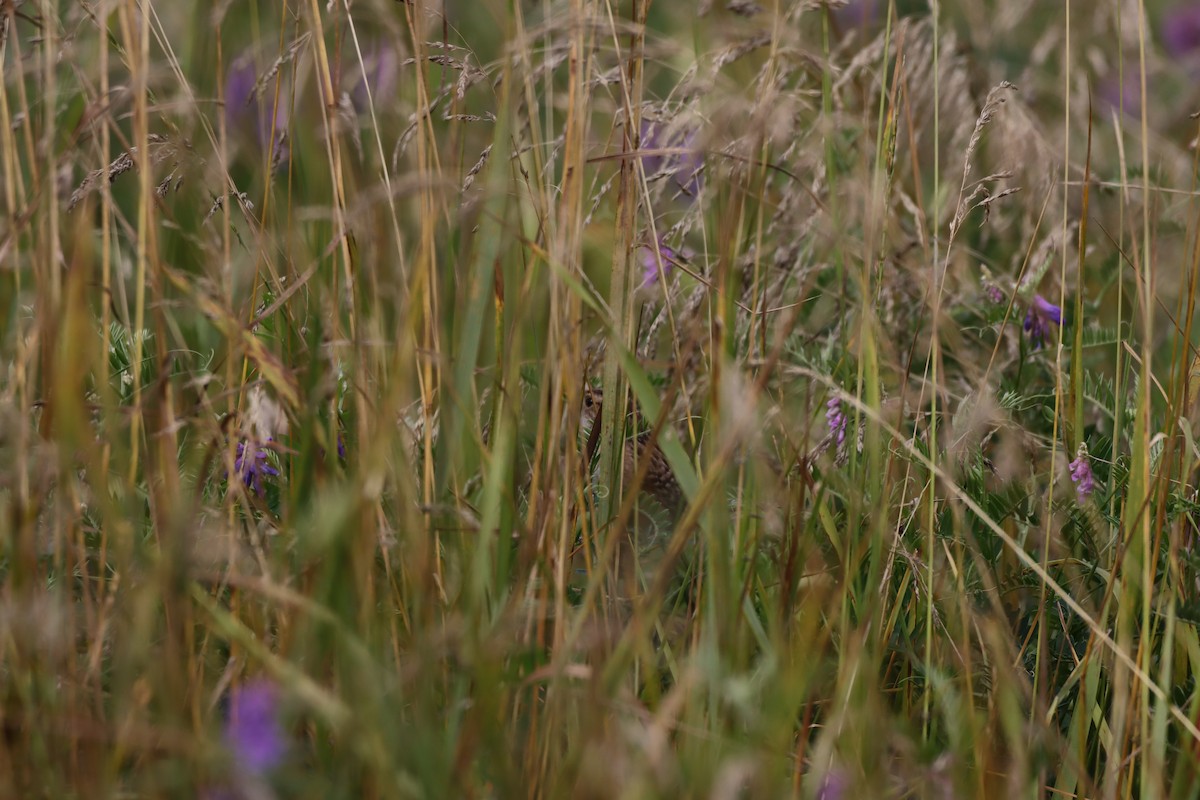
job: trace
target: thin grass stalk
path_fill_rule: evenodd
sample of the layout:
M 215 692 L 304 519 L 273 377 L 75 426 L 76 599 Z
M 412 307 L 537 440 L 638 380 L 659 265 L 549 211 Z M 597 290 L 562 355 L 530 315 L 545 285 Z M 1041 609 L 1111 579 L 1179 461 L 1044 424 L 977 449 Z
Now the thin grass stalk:
M 510 215 L 505 189 L 508 166 L 502 158 L 492 158 L 487 166 L 486 195 L 466 297 L 467 307 L 456 339 L 458 360 L 453 379 L 454 405 L 448 408 L 450 420 L 466 412 L 466 400 L 474 396 L 474 376 L 488 303 L 493 297 L 496 273 L 502 250 L 502 235 Z M 514 385 L 511 373 L 499 381 L 495 407 L 494 430 L 488 457 L 484 460 L 483 494 L 480 503 L 480 539 L 471 555 L 466 611 L 477 624 L 490 623 L 496 610 L 487 608 L 493 589 L 495 548 L 506 546 L 499 528 L 502 501 L 510 484 L 511 456 L 514 434 L 512 412 L 507 410 L 511 401 L 506 395 Z M 502 153 L 512 136 L 510 107 L 513 75 L 507 64 L 500 83 L 499 105 L 493 148 Z M 455 424 L 460 431 L 467 421 L 460 419 Z
M 1081 204 L 1082 208 L 1077 243 L 1077 274 L 1074 313 L 1075 326 L 1071 352 L 1071 365 L 1068 409 L 1071 416 L 1065 431 L 1067 456 L 1073 458 L 1084 438 L 1083 429 L 1083 343 L 1085 279 L 1085 257 L 1087 249 L 1087 240 L 1090 199 L 1092 148 L 1092 109 L 1089 97 L 1087 140 L 1082 188 Z M 1066 308 L 1064 279 L 1060 306 Z
M 887 89 L 881 82 L 875 139 L 876 156 L 873 167 L 867 220 L 878 229 L 868 232 L 868 256 L 864 261 L 861 276 L 863 304 L 858 335 L 861 349 L 856 384 L 856 395 L 863 398 L 866 405 L 878 413 L 882 412 L 881 368 L 877 335 L 877 309 L 882 285 L 883 252 L 887 241 L 887 219 L 872 217 L 869 209 L 880 209 L 882 214 L 892 207 L 896 136 L 897 100 L 904 67 L 901 52 L 892 60 L 892 5 L 889 1 L 884 31 L 885 44 L 881 58 L 880 75 L 886 75 L 890 63 L 893 70 L 891 86 Z M 888 495 L 888 484 L 879 431 L 869 419 L 855 412 L 855 429 L 865 423 L 864 448 L 866 454 L 865 473 L 866 493 L 876 506 L 867 512 L 871 530 L 869 554 L 870 561 L 866 583 L 868 602 L 863 617 L 873 619 L 886 613 L 882 601 L 885 596 L 883 578 L 890 516 L 885 499 Z M 874 639 L 870 645 L 872 659 L 878 658 L 881 629 L 873 626 Z
M 133 402 L 134 412 L 130 420 L 130 457 L 128 483 L 135 483 L 138 475 L 141 429 L 143 423 L 141 365 L 144 356 L 145 298 L 147 271 L 151 181 L 150 176 L 148 102 L 149 36 L 149 17 L 140 10 L 133 0 L 122 5 L 122 25 L 126 51 L 133 56 L 134 140 L 138 150 L 139 195 L 137 217 L 137 238 L 135 254 L 135 302 L 134 315 Z M 135 19 L 138 25 L 136 34 L 132 26 Z
M 592 570 L 587 473 L 591 466 L 581 457 L 572 434 L 579 419 L 583 388 L 576 379 L 589 377 L 573 371 L 583 360 L 582 334 L 583 302 L 551 269 L 546 366 L 550 373 L 549 390 L 542 392 L 550 434 L 541 454 L 546 463 L 542 475 L 548 484 L 556 472 L 564 481 L 557 508 L 561 509 L 554 529 L 547 528 L 547 551 L 553 571 L 553 607 L 541 606 L 554 622 L 550 640 L 545 642 L 553 664 L 565 664 L 570 655 L 566 640 L 572 609 L 568 601 L 568 581 L 573 568 L 572 552 L 577 530 L 581 532 L 585 571 Z M 576 280 L 584 275 L 582 255 L 582 199 L 587 131 L 588 65 L 582 29 L 573 33 L 569 58 L 561 156 L 561 192 L 555 201 L 554 176 L 559 173 L 558 154 L 533 147 L 530 151 L 538 193 L 533 196 L 545 220 L 550 258 Z M 573 741 L 573 736 L 556 736 L 555 730 L 572 731 L 575 720 L 568 707 L 573 690 L 558 671 L 546 688 L 544 703 L 533 704 L 534 722 L 528 737 L 534 788 L 547 793 L 554 784 L 551 759 Z M 523 65 L 525 103 L 532 118 L 539 105 L 532 77 L 534 72 L 522 8 L 514 6 L 513 17 Z M 539 120 L 542 141 L 553 141 L 557 127 L 558 96 L 552 74 L 547 70 L 542 79 L 542 115 Z M 554 492 L 548 487 L 543 513 L 551 511 Z M 582 4 L 572 4 L 574 19 L 582 20 Z M 550 18 L 551 7 L 548 0 L 542 4 L 543 17 Z M 554 463 L 559 453 L 566 453 L 560 465 Z M 566 430 L 559 423 L 565 416 Z M 531 516 L 536 503 L 530 502 Z
M 1112 668 L 1113 701 L 1109 718 L 1109 728 L 1118 741 L 1103 742 L 1098 750 L 1106 750 L 1109 758 L 1103 763 L 1105 798 L 1115 798 L 1118 788 L 1119 763 L 1123 755 L 1125 709 L 1123 699 L 1128 691 L 1128 676 L 1122 664 L 1116 663 Z M 1122 92 L 1118 109 L 1113 113 L 1121 181 L 1121 201 L 1118 208 L 1120 230 L 1118 242 L 1121 251 L 1125 253 L 1125 210 L 1129 204 L 1129 181 L 1130 171 L 1125 152 L 1123 116 L 1125 109 L 1125 98 Z M 1116 349 L 1115 363 L 1114 460 L 1124 432 L 1126 371 L 1124 361 L 1126 345 L 1123 341 Z M 1114 494 L 1109 510 L 1111 515 L 1120 514 L 1123 522 L 1115 533 L 1114 539 L 1120 542 L 1123 551 L 1127 536 L 1125 518 L 1126 504 Z M 1118 642 L 1124 647 L 1129 647 L 1130 637 L 1124 617 L 1114 608 L 1118 630 Z M 1123 330 L 1124 304 L 1124 280 L 1118 280 L 1118 330 Z M 1117 578 L 1114 574 L 1108 593 L 1114 596 L 1126 586 L 1123 577 Z M 1124 82 L 1126 66 L 1123 53 L 1118 54 L 1118 79 Z M 1108 565 L 1111 572 L 1120 563 L 1117 548 L 1111 548 L 1114 552 Z M 1132 458 L 1135 447 L 1133 438 L 1130 443 L 1131 470 L 1130 479 L 1134 478 L 1132 468 L 1136 463 Z M 1119 30 L 1123 30 L 1122 6 L 1118 4 L 1117 21 Z M 1134 283 L 1138 290 L 1134 297 L 1141 295 L 1141 283 Z M 1137 435 L 1136 423 L 1133 434 Z
M 1063 125 L 1063 155 L 1061 253 L 1060 259 L 1058 308 L 1065 308 L 1066 277 L 1068 257 L 1070 214 L 1070 126 L 1071 44 L 1071 3 L 1067 0 L 1064 15 L 1064 50 L 1069 56 L 1063 60 L 1065 95 Z M 1043 540 L 1041 563 L 1044 569 L 1049 569 L 1052 530 L 1054 490 L 1058 472 L 1057 467 L 1061 424 L 1064 411 L 1063 384 L 1061 378 L 1061 363 L 1064 333 L 1059 325 L 1055 344 L 1054 363 L 1054 403 L 1050 455 L 1050 478 L 1045 500 Z M 1042 702 L 1048 678 L 1044 658 L 1048 641 L 1046 606 L 1047 589 L 1044 584 L 1039 587 L 1037 626 L 1037 650 L 1033 688 L 1034 702 Z M 1076 326 L 1083 321 L 1076 318 Z
M 434 227 L 438 214 L 431 187 L 427 185 L 420 194 L 421 221 L 418 254 L 414 265 L 416 285 L 412 291 L 413 307 L 422 327 L 418 340 L 429 353 L 440 352 L 437 322 L 439 311 L 437 256 Z M 440 398 L 443 380 L 433 361 L 427 358 L 418 363 L 418 379 L 425 416 L 425 435 L 423 443 L 424 500 L 428 507 L 434 503 L 437 486 L 433 448 L 433 411 Z M 417 108 L 431 108 L 428 92 L 424 37 L 424 4 L 416 3 L 405 7 L 408 26 L 412 40 Z M 417 163 L 420 174 L 437 177 L 441 171 L 432 116 L 429 112 L 418 117 L 417 148 Z M 474 383 L 470 381 L 471 391 L 464 393 L 468 383 L 459 382 L 454 389 L 460 393 L 459 403 L 469 398 L 474 399 Z M 431 518 L 426 516 L 426 525 L 430 524 Z
M 405 251 L 395 199 L 395 190 L 392 183 L 392 178 L 383 146 L 380 122 L 376 113 L 376 98 L 367 75 L 360 42 L 349 0 L 343 0 L 343 6 L 364 88 L 368 99 L 368 109 L 371 119 L 371 129 L 379 163 L 379 171 L 386 192 L 390 223 L 398 265 L 397 272 L 402 276 L 408 272 Z M 424 82 L 420 80 L 418 87 L 420 91 L 424 92 Z M 417 102 L 425 102 L 419 93 Z M 423 63 L 423 59 L 418 58 L 417 65 Z M 380 98 L 386 102 L 390 98 Z
M 1150 214 L 1151 197 L 1149 171 L 1149 129 L 1147 103 L 1141 103 L 1142 206 L 1142 246 L 1140 300 L 1142 323 L 1139 394 L 1135 426 L 1133 462 L 1124 518 L 1131 541 L 1127 556 L 1131 580 L 1120 598 L 1140 601 L 1140 614 L 1131 606 L 1126 619 L 1126 630 L 1132 632 L 1135 618 L 1140 618 L 1138 662 L 1143 671 L 1151 667 L 1153 656 L 1149 643 L 1153 634 L 1151 623 L 1151 591 L 1155 558 L 1151 549 L 1151 519 L 1148 504 L 1151 498 L 1150 451 L 1152 401 L 1153 315 L 1155 294 Z M 1144 0 L 1138 0 L 1138 41 L 1141 97 L 1147 97 L 1146 76 L 1146 16 Z M 1156 796 L 1158 788 L 1150 785 L 1150 772 L 1143 749 L 1137 760 L 1142 762 L 1141 791 L 1151 797 Z M 1138 738 L 1131 742 L 1131 748 L 1149 742 L 1149 713 L 1139 713 Z M 1136 696 L 1130 696 L 1131 708 L 1149 709 L 1149 687 L 1143 683 Z
M 614 500 L 621 492 L 620 455 L 625 439 L 626 381 L 620 369 L 618 350 L 632 347 L 635 322 L 632 318 L 632 295 L 630 263 L 634 233 L 636 202 L 635 172 L 631 160 L 621 159 L 619 169 L 608 304 L 613 316 L 612 339 L 606 348 L 602 371 L 602 382 L 607 400 L 601 408 L 598 472 L 601 486 L 609 487 L 598 499 L 597 516 L 602 526 L 613 517 Z M 622 133 L 622 149 L 629 152 L 636 148 L 640 120 L 640 100 L 631 84 L 636 61 L 631 60 L 628 74 L 622 74 L 623 109 L 625 124 Z M 582 86 L 587 74 L 576 72 L 576 49 L 583 43 L 572 41 L 572 91 L 577 93 L 576 80 Z M 607 14 L 614 41 L 618 38 L 611 3 L 606 0 Z M 584 20 L 582 5 L 572 4 L 578 20 Z M 600 544 L 615 533 L 609 530 L 599 538 Z M 584 26 L 580 24 L 580 36 Z
M 30 187 L 42 186 L 43 172 L 41 160 L 37 158 L 38 141 L 35 135 L 34 124 L 36 117 L 32 112 L 25 79 L 23 75 L 16 83 L 20 120 L 10 119 L 10 126 L 17 122 L 20 128 L 25 152 L 23 164 L 29 172 L 28 180 Z M 17 21 L 15 5 L 6 9 L 8 19 L 9 33 L 5 44 L 12 47 L 11 61 L 15 64 L 21 64 L 25 61 L 19 36 L 13 35 Z M 27 202 L 26 188 L 24 182 L 18 178 L 19 196 L 23 208 Z M 18 177 L 22 171 L 14 169 Z M 44 7 L 50 8 L 47 2 Z
M 929 6 L 932 19 L 933 51 L 932 67 L 934 76 L 933 97 L 933 190 L 930 240 L 935 258 L 931 259 L 933 293 L 932 322 L 928 368 L 930 372 L 930 413 L 928 435 L 931 469 L 935 473 L 938 465 L 938 415 L 940 344 L 940 309 L 943 265 L 939 261 L 939 235 L 941 214 L 940 193 L 941 180 L 940 165 L 940 40 L 941 36 L 940 1 L 930 0 Z M 933 669 L 933 646 L 935 537 L 937 506 L 937 489 L 935 477 L 932 473 L 929 477 L 928 514 L 926 520 L 927 595 L 925 621 L 925 671 L 927 676 Z M 922 723 L 923 738 L 927 741 L 930 734 L 932 691 L 927 681 L 924 689 Z

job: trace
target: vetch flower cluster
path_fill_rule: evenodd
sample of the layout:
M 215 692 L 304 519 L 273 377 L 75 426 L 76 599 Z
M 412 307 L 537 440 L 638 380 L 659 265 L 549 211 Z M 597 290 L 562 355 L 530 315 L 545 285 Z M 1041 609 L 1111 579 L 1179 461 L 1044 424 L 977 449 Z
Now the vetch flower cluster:
M 831 13 L 839 29 L 843 31 L 848 31 L 857 29 L 864 31 L 878 23 L 880 15 L 880 9 L 878 0 L 850 0 L 843 6 L 830 8 Z
M 697 146 L 697 133 L 695 128 L 654 122 L 642 119 L 639 150 L 647 153 L 641 157 L 644 172 L 648 180 L 665 175 L 669 177 L 675 190 L 690 202 L 697 197 L 703 185 L 701 173 L 704 165 L 703 153 Z M 660 151 L 675 151 L 667 154 Z
M 226 125 L 231 134 L 241 133 L 261 148 L 270 147 L 272 169 L 288 155 L 288 133 L 289 117 L 286 93 L 280 91 L 277 102 L 274 89 L 262 94 L 257 93 L 258 73 L 251 52 L 246 52 L 233 61 L 226 75 L 224 95 Z
M 275 477 L 281 473 L 271 465 L 268 459 L 268 450 L 256 447 L 247 440 L 238 441 L 234 465 L 235 473 L 241 478 L 245 486 L 260 496 L 263 494 L 263 476 Z
M 830 438 L 834 440 L 839 448 L 843 446 L 846 438 L 847 419 L 841 407 L 841 398 L 833 397 L 827 403 L 826 419 Z
M 1004 303 L 1005 299 L 1003 291 L 995 284 L 990 282 L 985 282 L 984 289 L 984 295 L 991 304 L 998 305 Z
M 1096 484 L 1093 472 L 1091 468 L 1088 453 L 1085 445 L 1081 444 L 1077 451 L 1076 458 L 1069 465 L 1070 477 L 1076 488 L 1078 502 L 1083 505 L 1095 490 Z
M 229 699 L 223 733 L 224 744 L 231 757 L 233 768 L 220 785 L 202 790 L 199 796 L 204 800 L 237 800 L 247 798 L 271 798 L 276 797 L 270 786 L 271 773 L 285 761 L 289 747 L 288 737 L 279 715 L 279 691 L 277 686 L 263 677 L 248 682 L 232 691 Z
M 277 687 L 267 679 L 258 679 L 246 683 L 232 692 L 229 707 L 229 712 L 225 728 L 225 741 L 237 765 L 250 775 L 262 776 L 282 763 L 288 748 L 287 738 L 279 716 L 279 693 Z
M 1134 118 L 1140 114 L 1142 103 L 1142 82 L 1141 73 L 1136 65 L 1128 65 L 1122 75 L 1114 72 L 1105 77 L 1098 85 L 1097 97 L 1106 116 L 1112 111 L 1119 111 Z
M 835 768 L 826 773 L 818 786 L 815 797 L 819 800 L 842 800 L 848 796 L 851 785 L 849 775 L 843 770 Z
M 388 43 L 382 41 L 366 48 L 361 67 L 355 59 L 349 70 L 349 74 L 357 77 L 350 93 L 350 100 L 357 113 L 368 113 L 371 100 L 376 104 L 376 110 L 391 107 L 395 101 L 395 88 L 399 71 L 400 60 L 395 48 Z
M 1177 60 L 1195 56 L 1200 49 L 1200 3 L 1189 2 L 1178 5 L 1164 14 L 1161 26 L 1161 37 L 1164 48 L 1171 57 Z
M 664 277 L 669 275 L 678 257 L 674 249 L 664 244 L 660 240 L 657 247 L 657 255 L 654 247 L 650 245 L 644 245 L 639 248 L 640 261 L 643 274 L 642 286 L 651 286 L 657 281 L 659 276 L 658 259 L 661 255 L 662 265 L 662 272 Z
M 1041 348 L 1050 335 L 1053 326 L 1061 326 L 1063 318 L 1062 308 L 1050 302 L 1040 295 L 1035 295 L 1033 303 L 1027 312 L 1024 321 L 1024 330 L 1028 334 L 1032 349 L 1036 350 Z

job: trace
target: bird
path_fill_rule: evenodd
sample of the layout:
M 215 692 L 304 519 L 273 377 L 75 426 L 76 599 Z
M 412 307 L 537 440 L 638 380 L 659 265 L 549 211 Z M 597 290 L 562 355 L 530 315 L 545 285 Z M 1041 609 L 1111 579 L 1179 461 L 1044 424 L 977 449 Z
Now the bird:
M 638 504 L 634 515 L 615 542 L 595 541 L 596 546 L 610 554 L 605 605 L 612 619 L 627 624 L 633 610 L 633 601 L 645 588 L 650 576 L 657 572 L 666 554 L 670 534 L 682 511 L 684 496 L 673 472 L 648 430 L 626 438 L 621 449 L 621 485 L 625 492 L 638 491 Z M 590 479 L 595 484 L 597 476 L 592 470 L 600 440 L 603 390 L 585 383 L 581 410 L 580 441 Z M 633 487 L 638 471 L 647 458 L 645 473 L 639 486 Z M 578 550 L 580 559 L 586 547 Z
M 644 459 L 650 459 L 640 489 L 659 503 L 671 514 L 679 513 L 683 500 L 683 494 L 672 469 L 656 443 L 652 442 L 652 431 L 644 431 L 626 439 L 622 451 L 622 485 L 627 488 L 631 487 Z M 588 464 L 592 462 L 599 445 L 600 423 L 603 399 L 603 389 L 585 385 L 581 418 L 581 433 L 586 436 L 586 457 Z

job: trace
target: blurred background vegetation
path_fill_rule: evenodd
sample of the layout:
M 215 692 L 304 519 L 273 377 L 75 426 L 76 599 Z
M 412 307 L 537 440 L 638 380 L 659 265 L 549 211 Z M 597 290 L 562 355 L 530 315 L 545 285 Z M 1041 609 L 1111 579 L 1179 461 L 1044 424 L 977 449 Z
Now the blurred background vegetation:
M 1195 171 L 1200 85 L 1200 3 L 1177 1 L 662 0 L 69 2 L 0 2 L 0 797 L 272 798 L 615 797 L 1200 797 L 1200 586 L 1197 555 L 1195 290 L 1200 260 Z

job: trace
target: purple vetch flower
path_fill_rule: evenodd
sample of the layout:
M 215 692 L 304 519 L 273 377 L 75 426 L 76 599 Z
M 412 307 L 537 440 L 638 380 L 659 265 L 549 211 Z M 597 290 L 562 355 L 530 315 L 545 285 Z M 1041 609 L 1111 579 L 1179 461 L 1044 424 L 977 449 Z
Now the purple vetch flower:
M 674 188 L 690 200 L 694 200 L 702 187 L 703 152 L 696 145 L 697 134 L 696 129 L 642 119 L 639 151 L 650 151 L 678 150 L 685 152 L 671 153 L 651 153 L 641 156 L 642 165 L 648 182 L 665 173 L 669 176 Z
M 363 60 L 361 68 L 355 56 L 348 71 L 353 87 L 350 92 L 351 102 L 358 113 L 368 113 L 368 87 L 370 99 L 374 101 L 377 113 L 380 108 L 387 108 L 393 105 L 399 65 L 399 59 L 394 48 L 390 44 L 382 42 L 363 50 Z
M 1172 58 L 1179 59 L 1195 55 L 1200 48 L 1200 3 L 1190 2 L 1176 6 L 1163 15 L 1160 29 L 1162 42 L 1165 50 Z
M 984 284 L 984 295 L 991 304 L 999 305 L 1005 302 L 1005 298 L 1003 291 L 995 284 L 987 280 Z
M 830 10 L 839 31 L 848 31 L 856 29 L 864 30 L 875 24 L 879 20 L 880 12 L 878 0 L 850 0 L 846 4 L 839 7 L 834 7 Z
M 1081 444 L 1077 452 L 1076 457 L 1069 465 L 1070 477 L 1076 488 L 1078 503 L 1084 504 L 1096 488 L 1095 478 L 1091 468 L 1087 450 L 1085 445 Z
M 257 77 L 254 60 L 244 53 L 230 65 L 227 71 L 224 89 L 224 113 L 227 126 L 231 129 L 238 127 L 246 116 L 248 108 L 251 104 L 252 96 Z
M 826 418 L 829 434 L 835 441 L 839 448 L 843 445 L 846 437 L 847 419 L 841 407 L 841 398 L 833 397 L 827 403 Z
M 225 741 L 236 764 L 247 773 L 254 776 L 262 776 L 281 764 L 287 754 L 288 746 L 287 736 L 281 721 L 279 711 L 279 690 L 273 682 L 259 678 L 234 689 L 231 695 L 225 730 Z
M 662 243 L 660 238 L 657 255 L 654 247 L 650 245 L 642 245 L 639 249 L 639 256 L 643 274 L 642 286 L 651 286 L 659 279 L 658 257 L 661 256 L 663 276 L 668 276 L 678 259 L 678 254 L 674 249 Z
M 1142 97 L 1140 71 L 1136 64 L 1127 61 L 1123 77 L 1114 72 L 1100 81 L 1097 91 L 1097 96 L 1103 106 L 1134 116 L 1140 115 Z
M 234 466 L 235 471 L 242 479 L 246 487 L 261 496 L 263 492 L 262 476 L 279 476 L 279 471 L 271 465 L 268 459 L 269 454 L 266 449 L 254 447 L 249 441 L 238 441 Z
M 251 53 L 244 53 L 231 64 L 226 76 L 224 97 L 226 125 L 231 137 L 239 135 L 248 138 L 261 148 L 271 145 L 272 164 L 276 164 L 287 154 L 288 94 L 280 90 L 277 107 L 274 81 L 269 81 L 262 94 L 256 96 L 254 91 L 258 78 L 258 72 Z
M 1032 349 L 1040 349 L 1050 334 L 1051 325 L 1061 326 L 1063 317 L 1061 307 L 1049 302 L 1039 294 L 1034 297 L 1033 303 L 1027 312 L 1024 322 L 1024 330 L 1028 333 Z
M 851 781 L 844 770 L 834 768 L 827 772 L 822 778 L 815 795 L 816 800 L 845 800 L 848 796 Z

